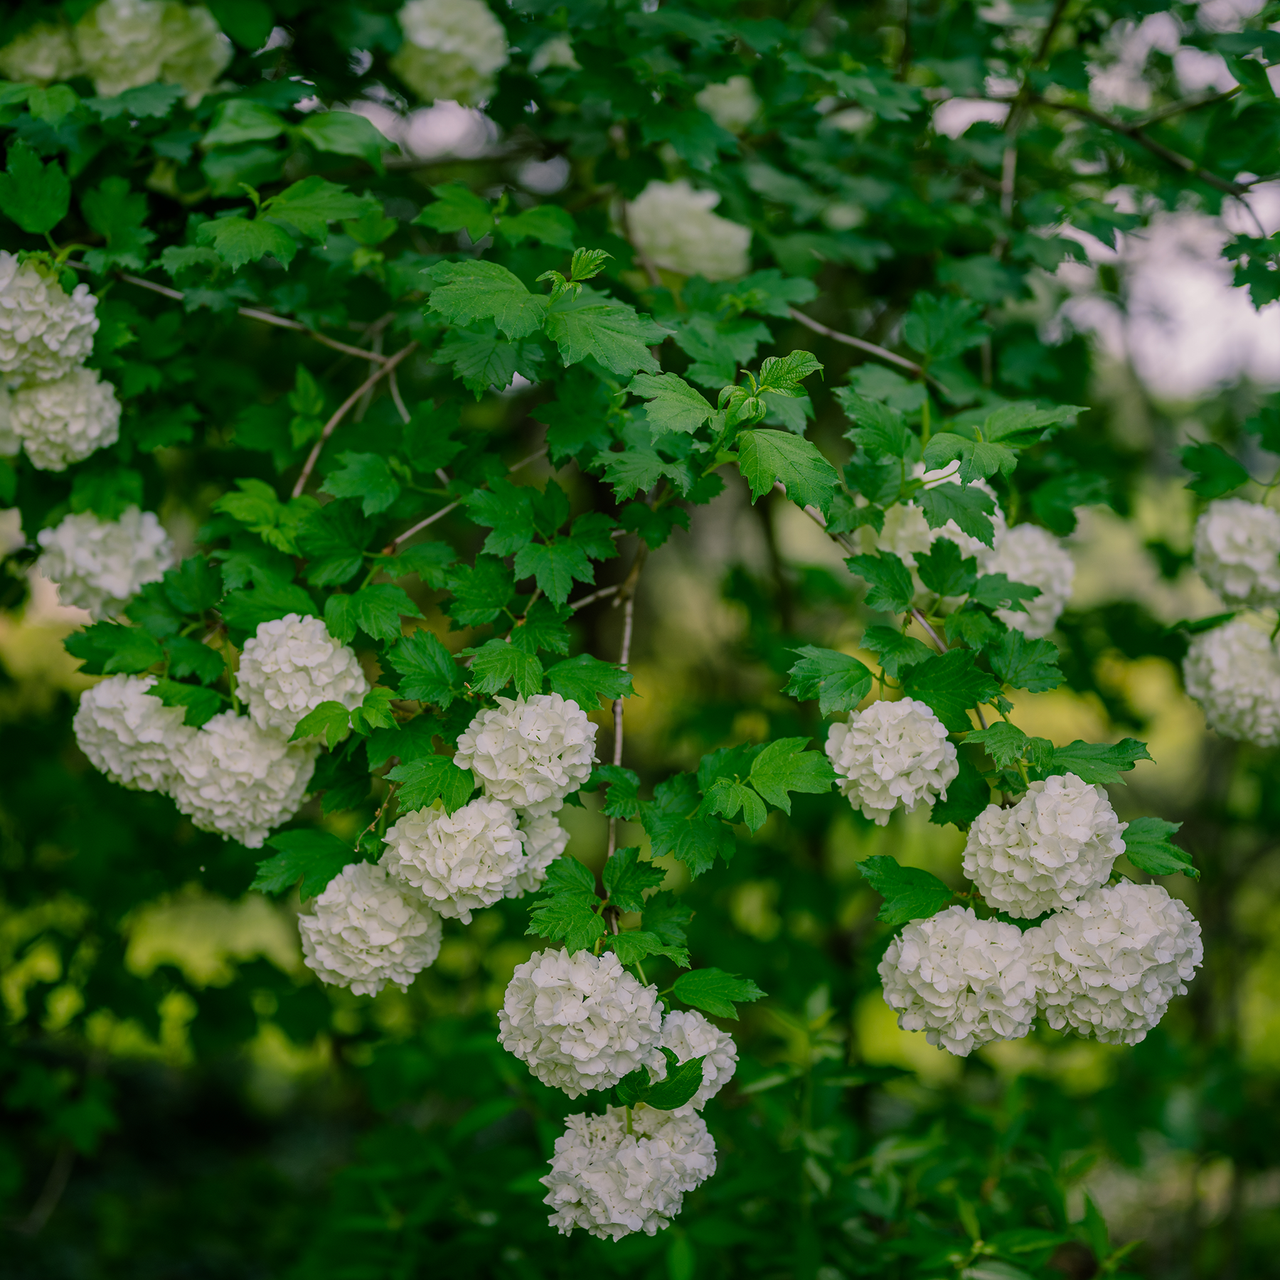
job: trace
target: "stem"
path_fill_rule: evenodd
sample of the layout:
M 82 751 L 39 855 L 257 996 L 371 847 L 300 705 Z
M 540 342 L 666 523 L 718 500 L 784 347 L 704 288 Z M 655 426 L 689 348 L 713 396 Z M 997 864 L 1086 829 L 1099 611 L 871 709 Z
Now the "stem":
M 598 590 L 569 604 L 569 610 L 576 611 L 600 599 L 616 593 L 621 589 L 618 585 L 612 585 Z
M 628 667 L 633 633 L 634 609 L 634 598 L 637 581 L 648 554 L 648 545 L 642 542 L 627 578 L 619 588 L 614 603 L 615 608 L 620 601 L 624 604 L 623 634 L 620 652 L 619 665 L 624 672 Z M 613 762 L 614 766 L 621 766 L 624 740 L 624 698 L 614 699 L 613 708 L 614 739 Z M 609 821 L 609 828 L 606 861 L 613 856 L 616 849 L 617 819 L 612 816 Z
M 909 371 L 918 378 L 926 379 L 936 386 L 950 399 L 946 387 L 935 378 L 928 374 L 922 366 L 873 343 L 833 329 L 813 319 L 795 308 L 790 308 L 791 318 L 812 330 L 836 341 L 866 352 Z
M 948 646 L 939 636 L 920 609 L 912 607 L 911 614 L 927 633 L 940 654 L 948 652 Z

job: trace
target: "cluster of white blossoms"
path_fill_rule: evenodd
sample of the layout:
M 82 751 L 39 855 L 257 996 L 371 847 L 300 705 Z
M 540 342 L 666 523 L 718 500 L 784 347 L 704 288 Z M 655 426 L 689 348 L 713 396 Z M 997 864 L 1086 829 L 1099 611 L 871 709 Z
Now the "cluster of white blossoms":
M 1060 539 L 1041 527 L 1029 524 L 1021 524 L 1007 529 L 996 538 L 993 549 L 984 549 L 979 558 L 982 573 L 990 574 L 1002 573 L 1012 582 L 1038 587 L 1041 595 L 1023 602 L 1025 610 L 999 609 L 996 614 L 1005 624 L 1032 639 L 1045 637 L 1053 630 L 1071 596 L 1075 574 L 1075 563 Z
M 736 1044 L 730 1035 L 718 1028 L 698 1011 L 668 1011 L 663 1018 L 661 1048 L 673 1050 L 680 1064 L 699 1057 L 703 1057 L 702 1084 L 689 1102 L 677 1110 L 677 1114 L 701 1110 L 706 1103 L 720 1091 L 736 1071 L 738 1059 Z M 659 1078 L 666 1079 L 665 1056 L 659 1071 Z
M 687 275 L 699 275 L 709 280 L 730 280 L 745 274 L 749 268 L 751 229 L 712 213 L 721 198 L 719 192 L 694 189 L 685 179 L 669 183 L 652 180 L 627 208 L 628 229 L 636 246 L 654 265 Z
M 746 75 L 735 75 L 723 83 L 709 84 L 694 96 L 695 104 L 723 128 L 732 133 L 744 133 L 760 113 L 762 103 L 755 91 L 751 80 Z
M 174 562 L 173 543 L 155 515 L 130 506 L 118 520 L 104 520 L 89 512 L 68 515 L 56 526 L 39 531 L 36 538 L 42 550 L 36 565 L 41 573 L 57 585 L 60 603 L 86 609 L 95 620 L 120 614 L 143 585 L 160 580 Z
M 178 85 L 186 92 L 188 105 L 195 105 L 214 85 L 231 60 L 233 49 L 208 8 L 172 0 L 104 0 L 87 11 L 74 26 L 42 22 L 28 29 L 0 51 L 0 73 L 12 80 L 46 84 L 84 74 L 93 80 L 97 94 L 108 97 L 157 81 Z
M 473 105 L 486 101 L 495 92 L 495 74 L 510 61 L 504 28 L 483 0 L 408 0 L 397 14 L 405 42 L 389 61 L 393 70 L 423 101 L 440 99 Z
M 1230 606 L 1265 608 L 1280 605 L 1280 513 L 1267 506 L 1237 498 L 1213 501 L 1198 519 L 1194 535 L 1194 565 L 1207 584 Z
M 514 898 L 537 892 L 545 881 L 550 865 L 565 852 L 570 834 L 553 815 L 525 816 L 519 820 L 520 833 L 524 838 L 525 859 L 517 873 L 507 886 L 504 896 Z
M 838 777 L 838 787 L 856 809 L 883 827 L 899 805 L 908 812 L 946 797 L 948 786 L 959 772 L 956 746 L 948 740 L 948 730 L 927 705 L 909 697 L 897 701 L 879 700 L 852 716 L 847 724 L 832 724 L 824 749 Z
M 97 370 L 81 367 L 53 381 L 23 386 L 14 393 L 10 412 L 12 427 L 34 467 L 41 470 L 60 471 L 118 440 L 121 408 L 112 384 L 102 380 Z
M 114 783 L 135 790 L 168 792 L 176 774 L 174 752 L 196 731 L 184 725 L 185 707 L 167 707 L 160 699 L 147 693 L 157 678 L 113 674 L 82 694 L 73 722 L 77 743 L 92 765 Z
M 1208 726 L 1227 737 L 1269 747 L 1280 744 L 1280 649 L 1271 637 L 1271 628 L 1260 618 L 1246 616 L 1193 637 L 1183 663 L 1184 682 L 1188 693 L 1202 706 Z

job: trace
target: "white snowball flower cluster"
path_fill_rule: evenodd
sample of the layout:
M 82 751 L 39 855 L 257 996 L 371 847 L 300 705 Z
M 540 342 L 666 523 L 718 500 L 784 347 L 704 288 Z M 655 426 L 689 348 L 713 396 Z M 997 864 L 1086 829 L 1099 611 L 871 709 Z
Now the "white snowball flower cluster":
M 627 208 L 628 225 L 635 244 L 655 265 L 687 275 L 699 275 L 710 280 L 730 280 L 745 274 L 749 268 L 750 228 L 711 213 L 720 200 L 719 192 L 694 189 L 684 178 L 671 183 L 652 180 Z
M 411 0 L 400 9 L 398 19 L 406 40 L 389 62 L 393 70 L 424 101 L 443 99 L 473 105 L 490 98 L 495 90 L 495 73 L 507 64 L 510 57 L 503 27 L 483 0 Z
M 624 968 L 613 951 L 597 956 L 588 951 L 548 950 L 537 953 L 515 969 L 498 1015 L 501 1045 L 527 1064 L 536 1078 L 576 1098 L 587 1091 L 609 1088 L 641 1065 L 657 1070 L 664 1061 L 659 1049 L 662 1032 L 661 1009 L 653 986 L 644 986 Z
M 425 900 L 377 866 L 362 862 L 346 865 L 298 919 L 305 962 L 326 983 L 349 987 L 356 994 L 376 995 L 388 982 L 406 990 L 418 972 L 430 966 L 439 954 L 442 938 L 442 921 Z
M 629 1134 L 625 1109 L 610 1107 L 604 1116 L 582 1114 L 567 1117 L 566 1132 L 556 1141 L 550 1172 L 540 1180 L 549 1190 L 543 1202 L 553 1209 L 548 1222 L 565 1235 L 580 1227 L 598 1238 L 615 1240 L 639 1230 L 651 1236 L 668 1225 L 682 1207 L 684 1194 L 711 1176 L 716 1170 L 715 1143 L 698 1114 L 657 1111 L 642 1104 L 632 1110 Z
M 1268 747 L 1280 744 L 1280 652 L 1260 622 L 1243 617 L 1193 637 L 1182 667 L 1187 691 L 1203 708 L 1208 725 L 1225 736 Z
M 1045 637 L 1052 631 L 1070 598 L 1075 574 L 1074 562 L 1060 540 L 1045 529 L 1031 524 L 1021 524 L 1003 531 L 995 540 L 994 547 L 978 557 L 982 573 L 1003 573 L 1010 581 L 1040 588 L 1040 595 L 1024 602 L 1026 612 L 1007 609 L 996 610 L 996 615 L 1008 626 L 1033 639 Z
M 87 609 L 96 620 L 120 613 L 144 584 L 160 580 L 174 561 L 173 544 L 154 513 L 129 507 L 118 520 L 103 520 L 89 512 L 68 515 L 55 527 L 41 530 L 36 537 L 42 549 L 37 565 L 42 574 L 57 584 L 61 604 Z
M 133 790 L 166 792 L 176 776 L 174 755 L 196 731 L 184 724 L 185 707 L 169 707 L 147 691 L 157 682 L 154 676 L 141 677 L 117 674 L 106 678 L 83 693 L 72 724 L 78 744 L 92 765 L 115 783 Z
M 1052 1028 L 1068 1028 L 1106 1043 L 1136 1045 L 1160 1021 L 1173 997 L 1184 993 L 1203 957 L 1200 927 L 1187 908 L 1160 885 L 1124 882 L 1094 889 L 1069 910 L 1058 913 L 1026 935 L 1032 973 L 1038 987 L 1040 1004 Z
M 595 757 L 596 728 L 576 702 L 554 694 L 515 698 L 497 698 L 498 707 L 479 712 L 459 739 L 454 762 L 458 767 L 471 770 L 489 798 L 500 800 L 533 816 L 554 812 L 562 806 L 565 797 L 588 780 Z
M 0 250 L 0 371 L 24 381 L 43 382 L 61 378 L 89 356 L 99 322 L 95 314 L 97 300 L 83 283 L 76 285 L 69 296 L 63 289 L 56 272 L 30 261 L 20 263 L 15 255 Z
M 11 418 L 13 428 L 20 438 L 33 465 L 40 470 L 62 471 L 70 464 L 84 459 L 99 449 L 115 443 L 118 438 L 121 407 L 112 384 L 101 379 L 97 370 L 80 367 L 57 379 L 20 388 L 13 396 Z
M 1228 605 L 1264 608 L 1280 603 L 1280 513 L 1267 506 L 1237 498 L 1213 501 L 1198 519 L 1194 536 L 1194 565 L 1206 582 Z
M 334 640 L 321 619 L 290 613 L 279 619 L 263 622 L 246 642 L 241 654 L 237 682 L 251 717 L 261 729 L 277 731 L 288 738 L 305 715 L 325 701 L 337 701 L 350 710 L 359 706 L 370 687 L 353 649 Z
M 387 848 L 380 863 L 386 870 L 422 893 L 441 916 L 471 923 L 471 913 L 500 901 L 513 881 L 524 868 L 526 859 L 514 809 L 498 800 L 482 797 L 449 814 L 442 808 L 432 807 L 406 813 L 388 830 L 385 839 Z
M 545 881 L 550 865 L 565 852 L 569 839 L 569 833 L 553 815 L 529 816 L 521 816 L 519 828 L 524 840 L 524 859 L 519 871 L 506 888 L 505 897 L 514 898 L 537 892 Z
M 1068 906 L 1109 879 L 1114 861 L 1126 849 L 1122 834 L 1128 824 L 1119 822 L 1104 789 L 1069 773 L 1033 783 L 1011 809 L 992 803 L 977 818 L 969 831 L 962 867 L 990 905 L 1016 918 L 1030 918 Z
M 948 740 L 948 731 L 927 704 L 908 697 L 897 701 L 879 700 L 852 716 L 847 724 L 833 723 L 824 748 L 838 777 L 839 789 L 864 816 L 883 826 L 899 805 L 908 811 L 946 797 L 948 787 L 959 772 L 956 746 Z
M 720 84 L 709 84 L 695 95 L 694 100 L 697 106 L 709 115 L 720 126 L 730 132 L 743 134 L 758 115 L 762 105 L 750 79 L 744 75 L 737 75 Z
M 24 31 L 0 50 L 0 75 L 10 80 L 44 85 L 69 79 L 82 72 L 83 67 L 71 28 L 53 23 L 39 23 Z
M 288 743 L 281 735 L 261 730 L 250 718 L 227 711 L 214 716 L 175 751 L 176 776 L 169 791 L 179 810 L 190 817 L 197 828 L 235 838 L 251 849 L 261 847 L 272 828 L 291 817 L 299 807 L 314 769 L 319 746 Z
M 953 906 L 930 918 L 912 922 L 892 941 L 879 966 L 886 1003 L 899 1014 L 898 1025 L 904 1030 L 925 1031 L 929 1042 L 962 1057 L 990 1041 L 1020 1038 L 1029 1033 L 1036 1010 L 1036 988 L 1029 969 L 1022 933 L 1016 926 L 991 919 L 979 920 L 972 909 Z
M 675 1113 L 682 1114 L 698 1111 L 723 1088 L 736 1071 L 738 1056 L 736 1044 L 731 1036 L 718 1028 L 699 1012 L 675 1010 L 667 1013 L 663 1019 L 660 1047 L 672 1050 L 681 1064 L 699 1056 L 703 1058 L 702 1084 L 690 1100 Z M 656 1078 L 666 1079 L 665 1057 Z

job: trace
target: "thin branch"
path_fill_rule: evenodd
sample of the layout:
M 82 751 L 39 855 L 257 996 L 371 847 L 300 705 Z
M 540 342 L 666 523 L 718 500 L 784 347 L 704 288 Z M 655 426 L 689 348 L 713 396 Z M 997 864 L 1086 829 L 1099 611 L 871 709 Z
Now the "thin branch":
M 854 336 L 832 329 L 795 308 L 790 308 L 790 317 L 809 329 L 833 340 L 866 352 L 890 363 L 907 370 L 918 378 L 925 378 L 949 398 L 948 389 L 920 365 L 883 347 Z
M 292 496 L 297 497 L 302 494 L 324 446 L 346 414 L 378 381 L 393 371 L 395 367 L 417 348 L 417 340 L 410 342 L 389 358 L 344 401 L 325 424 L 320 437 L 312 449 L 293 488 Z
M 633 631 L 635 591 L 639 576 L 648 555 L 648 545 L 642 542 L 627 577 L 617 590 L 614 606 L 624 603 L 623 633 L 620 651 L 619 666 L 625 671 L 629 664 Z M 624 700 L 619 698 L 614 700 L 612 709 L 614 730 L 613 764 L 621 767 L 624 741 Z M 617 827 L 617 817 L 610 817 L 606 861 L 613 856 L 616 849 Z
M 940 653 L 946 653 L 949 646 L 942 640 L 921 611 L 913 607 L 910 612 L 914 618 L 927 633 Z
M 807 505 L 802 508 L 804 513 L 825 532 L 847 550 L 854 552 L 855 548 L 848 541 L 843 534 L 831 533 L 828 527 L 826 519 L 819 510 L 811 505 Z M 773 490 L 786 498 L 788 495 L 785 485 L 780 481 L 774 481 Z
M 620 589 L 618 585 L 612 585 L 600 589 L 588 595 L 570 603 L 567 607 L 572 611 L 576 611 L 598 600 L 617 593 Z
M 13 1229 L 23 1235 L 34 1236 L 41 1231 L 58 1205 L 69 1181 L 75 1160 L 75 1150 L 70 1143 L 64 1139 L 59 1146 L 52 1166 L 39 1196 L 25 1219 L 13 1225 Z
M 1237 85 L 1231 89 L 1194 99 L 1187 99 L 1170 105 L 1146 116 L 1135 123 L 1137 128 L 1144 129 L 1180 114 L 1228 100 L 1240 93 L 1243 86 Z
M 392 370 L 388 382 L 388 388 L 394 404 L 404 423 L 409 423 L 411 416 L 406 407 L 398 387 L 396 373 Z

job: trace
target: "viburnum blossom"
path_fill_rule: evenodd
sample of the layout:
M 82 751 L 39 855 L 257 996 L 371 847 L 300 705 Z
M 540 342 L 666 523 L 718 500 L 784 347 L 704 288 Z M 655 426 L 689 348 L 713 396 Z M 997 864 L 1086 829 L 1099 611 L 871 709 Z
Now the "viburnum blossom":
M 716 1167 L 715 1144 L 702 1118 L 694 1112 L 666 1112 L 640 1105 L 632 1109 L 630 1134 L 625 1109 L 610 1106 L 604 1116 L 581 1114 L 567 1117 L 565 1133 L 556 1140 L 550 1172 L 540 1180 L 549 1190 L 543 1202 L 553 1209 L 548 1222 L 566 1236 L 578 1227 L 599 1238 L 616 1240 L 639 1230 L 651 1236 L 668 1225 L 682 1208 L 684 1194 L 714 1174 Z
M 565 852 L 569 839 L 569 833 L 553 815 L 532 816 L 520 815 L 519 830 L 524 839 L 524 858 L 520 870 L 506 888 L 505 897 L 514 898 L 537 892 L 545 881 L 549 866 Z
M 10 411 L 12 427 L 20 438 L 28 458 L 37 469 L 58 472 L 118 440 L 121 407 L 112 384 L 101 379 L 98 371 L 80 367 L 52 381 L 35 383 L 22 387 L 14 394 Z
M 400 9 L 398 19 L 406 40 L 389 62 L 393 70 L 423 100 L 449 99 L 466 104 L 477 104 L 494 95 L 495 73 L 510 61 L 504 28 L 483 0 L 411 0 Z
M 744 75 L 736 75 L 728 78 L 725 82 L 709 84 L 694 96 L 695 104 L 723 128 L 732 133 L 744 133 L 760 113 L 762 105 L 750 79 Z
M 1268 748 L 1280 742 L 1280 651 L 1261 622 L 1238 617 L 1224 625 L 1193 636 L 1182 665 L 1187 692 L 1202 706 L 1208 726 L 1225 736 Z
M 969 831 L 962 868 L 991 906 L 1017 918 L 1031 918 L 1069 905 L 1108 880 L 1115 859 L 1126 850 L 1122 834 L 1128 824 L 1119 822 L 1104 789 L 1069 773 L 1030 783 L 1028 791 L 1009 809 L 993 803 L 980 813 Z
M 318 746 L 287 743 L 282 736 L 259 729 L 250 718 L 226 711 L 214 716 L 175 751 L 176 776 L 170 792 L 179 810 L 189 816 L 197 828 L 237 839 L 248 848 L 260 848 L 271 830 L 294 815 L 302 801 L 315 766 Z
M 699 275 L 710 280 L 730 280 L 745 274 L 749 268 L 750 228 L 711 213 L 721 200 L 719 192 L 709 189 L 694 189 L 684 178 L 670 183 L 652 180 L 627 208 L 628 226 L 636 246 L 657 266 L 687 275 Z
M 590 952 L 547 949 L 515 968 L 498 1015 L 501 1045 L 527 1064 L 536 1078 L 575 1097 L 589 1091 L 609 1088 L 639 1066 L 658 1067 L 664 1060 L 658 1048 L 661 1037 L 661 1005 L 657 1000 L 655 987 L 642 985 L 610 951 L 597 957 Z
M 349 710 L 359 706 L 370 687 L 353 649 L 334 640 L 322 620 L 293 613 L 260 624 L 241 652 L 237 683 L 249 713 L 260 728 L 277 731 L 289 738 L 300 719 L 324 701 L 337 701 Z
M 84 691 L 72 723 L 78 745 L 93 766 L 113 782 L 132 790 L 166 792 L 175 777 L 174 754 L 196 731 L 184 724 L 185 706 L 168 706 L 148 692 L 156 683 L 156 677 L 116 674 Z
M 36 24 L 23 31 L 0 50 L 0 74 L 12 81 L 45 85 L 59 81 L 65 81 L 82 72 L 82 63 L 70 28 L 66 25 L 45 22 Z
M 1184 993 L 1203 957 L 1200 926 L 1186 906 L 1157 884 L 1135 884 L 1123 880 L 1117 884 L 1094 889 L 1070 909 L 1054 915 L 1026 935 L 1030 963 L 1041 1006 L 1052 1028 L 1065 1028 L 1113 1044 L 1137 1044 L 1160 1021 L 1173 997 Z
M 1040 588 L 1040 595 L 1024 601 L 1025 610 L 999 609 L 996 614 L 1005 624 L 1031 638 L 1043 638 L 1053 630 L 1071 595 L 1075 571 L 1074 562 L 1060 540 L 1040 526 L 1025 523 L 1007 529 L 996 538 L 994 549 L 979 557 L 983 573 L 1003 573 L 1010 581 Z
M 1019 1038 L 1029 1033 L 1035 1013 L 1035 986 L 1031 977 L 1021 931 L 1016 926 L 991 919 L 979 920 L 972 909 L 952 906 L 927 919 L 910 922 L 891 943 L 879 965 L 886 1003 L 897 1012 L 900 1029 L 926 1032 L 927 1041 L 961 1057 L 991 1041 Z
M 385 834 L 386 850 L 379 864 L 422 893 L 440 915 L 470 923 L 472 911 L 487 907 L 502 899 L 515 877 L 524 869 L 523 835 L 517 829 L 514 809 L 500 801 L 482 796 L 449 814 L 442 808 L 424 808 L 404 814 Z
M 661 1047 L 673 1050 L 679 1063 L 703 1056 L 702 1085 L 686 1105 L 677 1111 L 698 1111 L 723 1088 L 736 1071 L 738 1056 L 736 1045 L 729 1033 L 722 1031 L 697 1011 L 673 1010 L 663 1017 Z M 658 1079 L 666 1078 L 666 1063 L 664 1055 L 662 1066 L 655 1074 Z
M 76 284 L 69 296 L 61 286 L 59 273 L 29 260 L 21 263 L 14 254 L 0 250 L 0 371 L 25 381 L 47 381 L 63 377 L 90 355 L 99 322 L 95 312 L 97 300 L 85 283 Z
M 557 811 L 565 797 L 588 780 L 595 757 L 594 746 L 597 726 L 589 720 L 578 704 L 555 693 L 514 699 L 498 697 L 498 707 L 480 711 L 459 738 L 454 763 L 471 771 L 490 798 L 499 799 L 534 816 Z
M 1228 605 L 1264 608 L 1280 604 L 1280 513 L 1259 503 L 1235 498 L 1213 501 L 1197 521 L 1194 537 L 1194 565 L 1206 582 Z
M 848 724 L 834 723 L 830 728 L 825 749 L 838 778 L 839 789 L 864 816 L 883 826 L 899 805 L 908 811 L 946 797 L 948 787 L 959 771 L 956 746 L 948 741 L 948 731 L 927 704 L 908 698 L 896 701 L 880 700 L 851 716 Z
M 36 536 L 42 551 L 36 565 L 43 575 L 57 584 L 61 604 L 87 609 L 96 620 L 120 613 L 144 584 L 160 580 L 174 561 L 173 543 L 154 513 L 130 507 L 116 520 L 103 520 L 90 512 L 68 515 L 55 527 L 41 530 Z
M 442 941 L 442 921 L 421 896 L 377 866 L 360 862 L 346 865 L 298 919 L 305 963 L 326 983 L 350 988 L 355 994 L 376 995 L 388 983 L 405 991 L 416 975 L 436 961 Z

